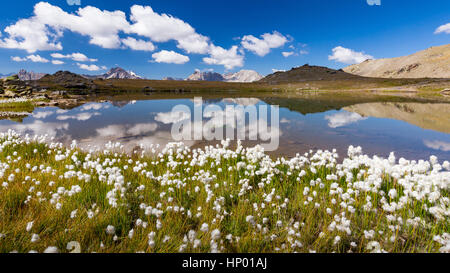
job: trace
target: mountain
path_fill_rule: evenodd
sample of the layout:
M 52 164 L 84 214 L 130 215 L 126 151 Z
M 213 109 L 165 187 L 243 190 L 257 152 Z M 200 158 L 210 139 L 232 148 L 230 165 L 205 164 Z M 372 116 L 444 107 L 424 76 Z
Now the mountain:
M 197 69 L 194 73 L 187 78 L 188 81 L 224 81 L 224 77 L 220 74 L 215 72 L 202 72 L 198 70 Z
M 364 117 L 368 116 L 372 117 L 393 119 L 405 121 L 408 123 L 413 124 L 422 128 L 438 131 L 446 133 L 450 133 L 450 107 L 444 103 L 413 103 L 391 102 L 384 102 L 382 103 L 370 103 L 358 104 L 345 107 L 344 110 L 354 112 Z
M 8 74 L 0 74 L 0 79 L 6 78 L 7 77 L 15 75 L 15 73 L 10 73 Z
M 263 77 L 258 72 L 251 70 L 241 70 L 241 71 L 234 73 L 230 73 L 223 75 L 223 76 L 227 82 L 253 82 L 261 80 Z
M 29 72 L 23 69 L 22 69 L 18 72 L 18 76 L 20 80 L 25 81 L 39 80 L 40 79 L 46 75 L 48 74 L 44 73 L 36 73 L 32 71 Z
M 362 76 L 372 77 L 389 78 L 450 78 L 450 44 L 441 46 L 432 47 L 408 56 L 387 59 L 367 60 L 359 64 L 349 66 L 343 69 L 346 72 Z
M 182 78 L 166 77 L 164 77 L 163 80 L 168 81 L 184 81 L 184 79 Z
M 115 67 L 117 68 L 113 68 L 103 75 L 104 79 L 140 79 L 143 78 L 139 76 L 132 71 L 126 71 L 123 69 L 119 67 Z
M 101 75 L 83 75 L 83 77 L 90 79 L 95 79 L 99 78 L 104 79 L 141 79 L 143 78 L 132 71 L 127 71 L 122 68 L 118 67 L 116 67 L 111 69 L 106 73 Z
M 186 80 L 191 81 L 212 81 L 235 82 L 251 82 L 259 80 L 263 77 L 255 71 L 249 70 L 242 70 L 238 72 L 225 74 L 224 75 L 214 72 L 203 72 L 196 70 L 193 74 L 189 76 Z
M 96 88 L 96 87 L 92 80 L 87 79 L 80 75 L 67 71 L 59 71 L 52 75 L 48 74 L 38 80 L 34 82 L 34 85 L 43 88 L 47 89 L 47 87 L 55 87 L 55 86 L 67 89 L 74 89 L 78 90 L 87 89 L 92 89 Z
M 275 84 L 277 83 L 290 82 L 315 81 L 322 80 L 333 80 L 356 79 L 362 77 L 345 72 L 341 70 L 336 70 L 325 67 L 317 66 L 311 66 L 307 64 L 300 67 L 293 68 L 289 71 L 279 71 L 269 75 L 259 81 L 261 82 Z

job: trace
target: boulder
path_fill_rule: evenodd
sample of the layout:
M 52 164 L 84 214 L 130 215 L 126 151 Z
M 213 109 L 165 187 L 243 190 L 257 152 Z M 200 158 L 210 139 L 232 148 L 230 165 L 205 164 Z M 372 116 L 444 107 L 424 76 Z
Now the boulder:
M 4 93 L 4 96 L 10 98 L 14 98 L 19 96 L 15 93 L 16 92 L 10 90 L 6 90 Z

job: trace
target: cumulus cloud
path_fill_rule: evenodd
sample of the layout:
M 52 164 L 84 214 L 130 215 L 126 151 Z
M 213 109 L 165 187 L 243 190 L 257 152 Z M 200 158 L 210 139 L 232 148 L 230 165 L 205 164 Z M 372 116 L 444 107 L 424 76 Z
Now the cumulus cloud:
M 16 57 L 11 57 L 12 60 L 16 62 L 21 62 L 30 61 L 38 63 L 47 63 L 50 61 L 45 58 L 44 58 L 39 55 L 30 55 L 28 56 L 23 58 L 15 56 Z
M 99 67 L 99 66 L 93 64 L 91 65 L 77 63 L 77 64 L 79 68 L 84 70 L 93 71 L 105 70 L 108 69 L 104 66 Z
M 131 7 L 131 14 L 130 18 L 133 23 L 130 27 L 130 32 L 149 38 L 153 41 L 158 42 L 166 42 L 172 40 L 178 41 L 178 48 L 185 50 L 189 53 L 196 53 L 203 54 L 207 53 L 208 47 L 208 38 L 197 33 L 192 26 L 182 20 L 167 14 L 158 14 L 149 6 L 135 5 Z
M 65 121 L 66 120 L 72 119 L 80 121 L 86 121 L 92 118 L 92 117 L 101 115 L 100 113 L 96 112 L 92 113 L 84 112 L 82 113 L 81 113 L 73 115 L 63 115 L 57 116 L 57 120 Z
M 34 11 L 35 17 L 41 23 L 52 27 L 56 29 L 64 30 L 66 29 L 79 34 L 90 37 L 90 43 L 105 48 L 119 48 L 121 44 L 118 33 L 122 31 L 127 32 L 129 28 L 129 22 L 127 21 L 125 13 L 121 11 L 103 11 L 95 7 L 89 6 L 78 9 L 75 14 L 70 14 L 57 7 L 45 2 L 41 2 L 37 4 L 36 3 Z
M 267 55 L 270 51 L 272 49 L 281 47 L 288 42 L 287 38 L 278 32 L 274 31 L 273 33 L 266 33 L 262 35 L 260 39 L 252 35 L 247 35 L 243 37 L 241 43 L 244 48 L 258 55 L 259 56 L 263 56 Z
M 282 52 L 282 55 L 286 58 L 290 56 L 294 55 L 294 52 Z
M 202 59 L 206 64 L 217 65 L 223 65 L 227 69 L 232 69 L 235 67 L 242 67 L 244 64 L 244 56 L 238 53 L 238 46 L 233 46 L 228 50 L 218 46 L 211 46 L 210 52 L 210 56 Z
M 99 60 L 97 59 L 88 58 L 85 54 L 79 53 L 74 53 L 65 55 L 58 53 L 55 53 L 51 54 L 51 56 L 56 59 L 70 59 L 79 62 L 95 62 Z
M 153 54 L 152 56 L 155 62 L 160 63 L 165 63 L 182 64 L 186 63 L 190 60 L 187 56 L 171 51 L 163 50 L 161 51 Z
M 425 140 L 424 143 L 425 146 L 432 149 L 436 150 L 440 150 L 446 152 L 450 152 L 450 142 L 446 142 L 437 140 L 429 141 L 431 140 Z
M 367 119 L 356 113 L 346 112 L 341 112 L 334 114 L 325 116 L 325 119 L 329 121 L 328 126 L 331 128 L 337 128 L 349 125 L 350 124 L 355 123 L 359 121 Z
M 450 23 L 449 23 L 442 25 L 436 29 L 434 33 L 437 34 L 443 33 L 450 34 Z
M 328 59 L 347 64 L 355 64 L 363 62 L 368 59 L 374 59 L 374 57 L 370 55 L 364 54 L 364 52 L 357 52 L 351 49 L 345 48 L 341 46 L 339 46 L 332 49 L 333 53 L 333 55 L 329 55 Z
M 173 111 L 169 112 L 163 112 L 157 113 L 156 118 L 155 116 L 155 121 L 167 124 L 177 123 L 185 120 L 189 120 L 191 117 L 190 113 L 185 112 L 181 111 Z
M 121 44 L 118 33 L 121 31 L 128 31 L 129 25 L 124 12 L 120 11 L 103 11 L 95 7 L 89 6 L 80 9 L 74 14 L 69 14 L 58 7 L 45 2 L 39 2 L 34 7 L 34 15 L 27 19 L 20 20 L 14 24 L 5 28 L 5 32 L 10 36 L 0 41 L 0 47 L 9 48 L 22 49 L 32 53 L 45 50 L 62 50 L 62 46 L 60 42 L 55 41 L 62 36 L 65 29 L 86 36 L 90 36 L 90 43 L 106 48 L 118 48 Z
M 158 43 L 174 41 L 177 47 L 189 54 L 197 54 L 208 55 L 203 60 L 206 64 L 222 65 L 229 69 L 243 66 L 245 53 L 236 46 L 226 49 L 212 43 L 209 37 L 200 34 L 188 23 L 171 15 L 156 12 L 149 6 L 133 5 L 130 9 L 130 16 L 128 21 L 125 12 L 119 10 L 111 11 L 104 10 L 91 6 L 81 7 L 74 12 L 67 12 L 62 9 L 47 2 L 39 2 L 34 6 L 33 15 L 28 18 L 19 20 L 4 29 L 6 36 L 0 39 L 0 47 L 25 50 L 31 54 L 37 51 L 58 51 L 63 49 L 60 40 L 67 30 L 90 38 L 88 43 L 109 49 L 128 48 L 132 50 L 153 51 L 157 48 L 153 43 Z M 283 46 L 289 39 L 275 31 L 271 33 L 266 33 L 257 38 L 251 35 L 245 36 L 242 40 L 242 46 L 248 50 L 262 56 L 266 55 L 271 49 Z M 61 54 L 51 56 L 55 59 L 71 59 L 77 62 L 90 62 L 97 61 L 79 53 L 65 55 Z M 83 68 L 96 69 L 92 65 Z M 133 37 L 129 35 L 136 35 L 141 37 Z M 121 35 L 126 35 L 124 39 Z M 185 56 L 184 60 L 189 57 Z
M 44 24 L 40 22 L 39 18 L 33 17 L 29 19 L 22 19 L 18 21 L 13 25 L 8 26 L 3 30 L 10 36 L 0 40 L 0 48 L 19 49 L 27 51 L 29 53 L 35 53 L 36 51 L 51 50 L 62 50 L 62 44 L 54 40 L 60 36 L 54 32 L 53 32 Z
M 11 59 L 16 62 L 23 62 L 27 61 L 27 58 L 23 58 L 16 56 L 12 56 Z
M 129 48 L 133 50 L 146 51 L 154 51 L 156 47 L 154 45 L 152 42 L 142 40 L 138 40 L 134 38 L 130 37 L 121 40 L 124 45 Z
M 52 60 L 52 64 L 56 65 L 60 65 L 64 64 L 64 62 L 59 60 Z

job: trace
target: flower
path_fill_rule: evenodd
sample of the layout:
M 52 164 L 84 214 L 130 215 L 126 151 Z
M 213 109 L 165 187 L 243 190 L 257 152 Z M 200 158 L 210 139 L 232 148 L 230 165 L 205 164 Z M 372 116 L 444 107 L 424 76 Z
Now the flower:
M 106 233 L 109 235 L 114 235 L 115 233 L 115 227 L 111 225 L 108 225 L 106 229 Z

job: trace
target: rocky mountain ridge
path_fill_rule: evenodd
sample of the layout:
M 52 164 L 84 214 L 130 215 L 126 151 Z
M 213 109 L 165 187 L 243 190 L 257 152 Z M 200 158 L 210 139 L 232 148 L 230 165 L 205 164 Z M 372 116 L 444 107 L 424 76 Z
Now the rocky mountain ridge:
M 216 72 L 209 71 L 203 72 L 197 70 L 185 80 L 192 81 L 210 81 L 233 82 L 252 82 L 260 80 L 263 78 L 258 72 L 251 70 L 242 70 L 238 72 L 234 73 L 220 74 Z
M 381 59 L 371 60 L 367 60 L 359 64 L 352 65 L 342 69 L 345 71 L 353 74 L 367 77 L 390 78 L 450 78 L 450 44 L 441 46 L 433 47 L 407 56 L 401 57 Z

